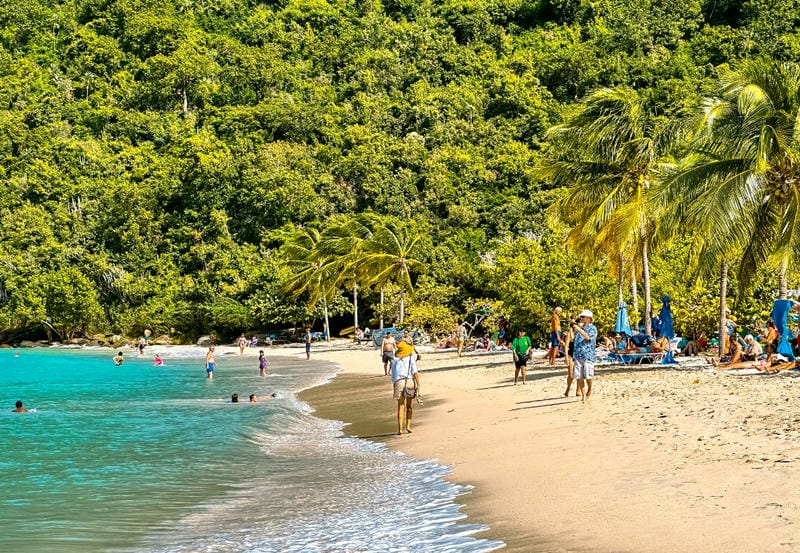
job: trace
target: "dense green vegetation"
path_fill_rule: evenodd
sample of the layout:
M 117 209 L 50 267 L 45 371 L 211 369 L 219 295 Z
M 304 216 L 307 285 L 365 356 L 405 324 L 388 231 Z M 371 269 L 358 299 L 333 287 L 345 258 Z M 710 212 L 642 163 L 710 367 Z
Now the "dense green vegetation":
M 746 224 L 699 208 L 687 214 L 684 192 L 692 189 L 691 204 L 738 209 L 736 201 L 723 206 L 711 169 L 724 181 L 726 172 L 712 162 L 741 153 L 737 145 L 671 128 L 700 114 L 705 97 L 724 94 L 724 76 L 750 58 L 790 62 L 800 59 L 800 3 L 796 0 L 605 0 L 305 0 L 247 1 L 223 0 L 22 0 L 0 3 L 0 324 L 12 330 L 44 328 L 62 338 L 102 330 L 134 335 L 149 327 L 158 335 L 173 327 L 185 340 L 210 331 L 224 337 L 246 329 L 287 327 L 309 319 L 351 313 L 354 290 L 360 295 L 361 325 L 403 317 L 435 330 L 446 328 L 477 305 L 491 303 L 518 324 L 539 327 L 556 304 L 572 310 L 591 306 L 602 323 L 612 321 L 619 295 L 634 301 L 626 283 L 646 278 L 648 296 L 672 295 L 678 327 L 685 332 L 714 326 L 721 259 L 731 266 L 737 304 L 744 317 L 764 316 L 779 286 L 776 270 L 792 278 L 798 241 L 775 234 L 797 205 L 797 185 L 792 183 L 800 147 L 782 142 L 781 161 L 762 163 L 763 174 L 783 174 L 784 195 Z M 620 157 L 601 136 L 577 133 L 603 89 L 637 102 L 646 118 L 624 128 L 648 138 L 648 149 Z M 745 247 L 766 216 L 773 230 L 757 236 L 781 247 L 758 250 Z M 727 236 L 724 229 L 735 230 L 729 242 L 698 249 L 708 236 Z M 707 169 L 668 180 L 667 175 L 698 163 Z M 614 218 L 591 216 L 610 201 Z M 643 198 L 657 181 L 667 183 L 654 198 Z M 588 185 L 595 195 L 582 194 L 573 185 Z M 797 96 L 786 113 L 797 115 Z

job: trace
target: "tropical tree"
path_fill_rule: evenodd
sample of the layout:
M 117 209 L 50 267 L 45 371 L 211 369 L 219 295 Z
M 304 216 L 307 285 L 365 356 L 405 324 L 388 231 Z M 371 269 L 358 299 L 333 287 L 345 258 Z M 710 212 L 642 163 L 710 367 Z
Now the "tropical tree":
M 701 123 L 694 145 L 691 164 L 668 181 L 663 194 L 667 201 L 681 200 L 679 205 L 686 206 L 682 214 L 701 234 L 703 255 L 699 259 L 709 265 L 730 262 L 730 254 L 739 254 L 737 282 L 741 290 L 747 290 L 755 275 L 766 266 L 777 266 L 779 277 L 779 298 L 787 296 L 787 270 L 800 253 L 800 122 L 800 65 L 762 58 L 743 61 L 736 69 L 723 73 L 715 96 L 706 100 L 700 119 Z
M 358 312 L 358 301 L 359 287 L 368 283 L 369 279 L 361 270 L 360 265 L 362 258 L 360 253 L 365 241 L 372 237 L 375 220 L 368 213 L 339 219 L 333 221 L 324 229 L 316 246 L 320 258 L 325 259 L 330 273 L 336 278 L 337 285 L 343 285 L 353 290 L 354 329 L 359 327 Z
M 566 243 L 579 252 L 596 259 L 598 251 L 608 255 L 618 276 L 620 290 L 625 259 L 631 259 L 633 252 L 641 265 L 644 291 L 646 332 L 650 333 L 651 292 L 650 287 L 649 258 L 657 207 L 650 204 L 646 192 L 660 177 L 666 164 L 671 163 L 670 152 L 674 143 L 676 127 L 664 116 L 656 113 L 646 93 L 629 88 L 619 87 L 612 89 L 602 89 L 589 95 L 579 104 L 577 112 L 567 118 L 566 122 L 551 129 L 549 133 L 553 140 L 552 156 L 543 163 L 539 174 L 566 188 L 556 207 L 564 221 L 571 227 Z
M 419 269 L 423 263 L 416 257 L 420 248 L 421 236 L 407 225 L 402 225 L 398 220 L 388 219 L 378 227 L 374 231 L 369 239 L 364 241 L 362 247 L 359 252 L 360 258 L 357 263 L 358 273 L 364 276 L 369 283 L 381 286 L 389 282 L 397 284 L 400 289 L 400 306 L 399 323 L 404 322 L 406 294 L 413 290 L 411 274 Z
M 293 276 L 285 282 L 284 289 L 293 299 L 297 299 L 304 293 L 307 297 L 307 311 L 309 314 L 320 301 L 323 305 L 323 318 L 328 340 L 330 339 L 329 313 L 329 305 L 335 297 L 337 280 L 333 272 L 334 267 L 328 258 L 321 253 L 318 245 L 320 241 L 320 232 L 314 228 L 307 228 L 294 231 L 288 237 L 283 246 L 286 264 L 295 271 Z
M 337 285 L 346 284 L 353 287 L 355 299 L 359 283 L 363 286 L 376 286 L 380 289 L 382 302 L 384 289 L 390 282 L 399 286 L 400 300 L 399 323 L 403 322 L 405 314 L 405 295 L 412 290 L 411 273 L 421 266 L 421 262 L 416 258 L 420 245 L 421 236 L 408 226 L 393 218 L 380 217 L 371 213 L 364 213 L 329 225 L 322 234 L 317 244 L 318 258 L 326 263 L 325 269 Z

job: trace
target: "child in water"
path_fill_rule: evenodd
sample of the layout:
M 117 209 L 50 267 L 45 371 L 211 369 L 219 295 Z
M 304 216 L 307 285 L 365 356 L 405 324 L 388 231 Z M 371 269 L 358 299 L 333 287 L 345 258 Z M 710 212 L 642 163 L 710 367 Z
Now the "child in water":
M 161 358 L 159 354 L 154 354 L 154 366 L 158 367 L 163 366 L 164 362 L 162 358 Z

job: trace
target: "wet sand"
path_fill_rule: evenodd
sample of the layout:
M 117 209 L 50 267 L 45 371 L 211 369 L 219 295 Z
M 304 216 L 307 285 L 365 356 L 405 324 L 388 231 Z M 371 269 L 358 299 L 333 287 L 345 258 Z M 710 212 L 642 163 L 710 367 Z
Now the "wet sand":
M 347 433 L 384 442 L 391 448 L 453 466 L 452 480 L 475 486 L 474 492 L 462 497 L 470 520 L 491 526 L 485 535 L 508 543 L 507 551 L 524 552 L 800 552 L 800 381 L 795 373 L 744 376 L 715 371 L 710 368 L 611 367 L 598 370 L 593 397 L 584 405 L 574 395 L 564 398 L 564 367 L 531 366 L 527 386 L 513 386 L 513 367 L 502 355 L 470 354 L 459 360 L 451 353 L 424 354 L 421 362 L 423 406 L 414 409 L 414 434 L 396 437 L 395 404 L 375 350 L 355 349 L 312 353 L 346 368 L 331 384 L 303 393 L 320 416 L 351 422 Z

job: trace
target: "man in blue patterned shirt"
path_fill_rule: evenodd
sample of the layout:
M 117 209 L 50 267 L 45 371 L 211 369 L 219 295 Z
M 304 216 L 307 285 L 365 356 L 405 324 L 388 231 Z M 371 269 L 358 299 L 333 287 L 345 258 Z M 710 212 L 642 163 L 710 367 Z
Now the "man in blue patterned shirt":
M 592 387 L 592 379 L 594 375 L 595 351 L 596 346 L 597 330 L 593 323 L 593 313 L 589 310 L 583 310 L 579 315 L 580 324 L 574 324 L 572 328 L 574 333 L 574 358 L 573 378 L 577 381 L 578 392 L 584 402 L 591 395 Z M 584 382 L 586 388 L 584 392 Z

